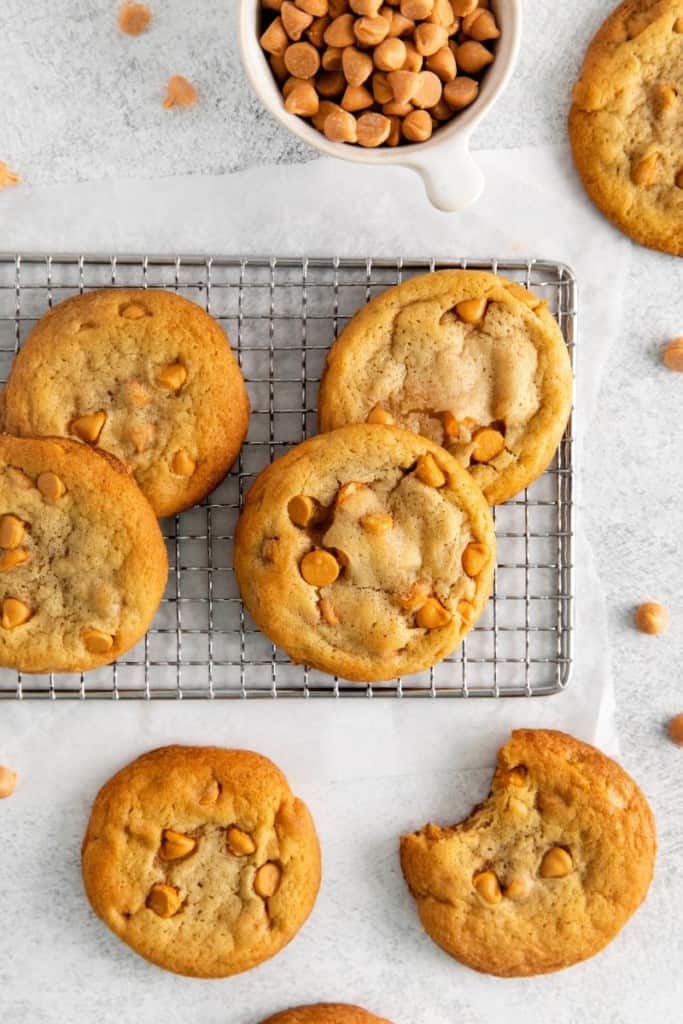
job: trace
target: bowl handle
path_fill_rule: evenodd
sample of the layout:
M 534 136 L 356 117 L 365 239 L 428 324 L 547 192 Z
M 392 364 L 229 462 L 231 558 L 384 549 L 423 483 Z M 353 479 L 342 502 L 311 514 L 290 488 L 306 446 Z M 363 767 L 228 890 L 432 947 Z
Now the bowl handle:
M 482 172 L 469 151 L 469 136 L 452 141 L 450 145 L 439 147 L 414 157 L 405 163 L 421 176 L 430 202 L 438 209 L 444 212 L 456 212 L 466 209 L 476 202 L 484 188 L 485 180 Z

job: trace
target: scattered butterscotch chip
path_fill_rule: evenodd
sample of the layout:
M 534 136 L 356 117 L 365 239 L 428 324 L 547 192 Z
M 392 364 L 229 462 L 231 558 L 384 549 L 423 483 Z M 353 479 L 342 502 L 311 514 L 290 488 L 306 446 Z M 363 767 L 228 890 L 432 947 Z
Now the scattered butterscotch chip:
M 316 500 L 307 495 L 295 495 L 289 502 L 287 507 L 289 516 L 293 523 L 302 528 L 307 527 L 314 517 L 318 506 Z
M 380 405 L 376 404 L 371 410 L 367 417 L 367 422 L 372 424 L 389 425 L 393 425 L 395 421 L 392 415 Z
M 6 163 L 0 161 L 0 188 L 13 186 L 19 183 L 21 179 L 17 173 L 11 170 Z
M 487 305 L 487 300 L 484 296 L 479 298 L 464 300 L 456 304 L 455 309 L 458 316 L 462 321 L 468 324 L 475 324 L 481 322 L 485 316 Z
M 187 380 L 187 369 L 180 361 L 167 365 L 160 370 L 157 380 L 160 385 L 168 390 L 179 391 Z
M 272 897 L 279 888 L 282 872 L 279 866 L 272 862 L 268 862 L 260 867 L 256 873 L 254 880 L 254 889 L 257 894 L 265 899 Z
M 446 482 L 446 477 L 438 465 L 434 457 L 431 453 L 427 453 L 420 456 L 417 461 L 415 472 L 416 477 L 424 484 L 437 488 L 443 487 Z
M 25 548 L 16 548 L 3 551 L 0 557 L 0 573 L 14 568 L 20 565 L 24 564 L 30 560 L 30 554 Z
M 662 605 L 656 602 L 646 602 L 637 607 L 634 614 L 634 622 L 636 626 L 640 631 L 650 635 L 657 635 L 662 633 L 666 630 L 668 623 L 668 613 L 666 608 Z
M 168 109 L 179 106 L 182 107 L 191 107 L 197 104 L 198 95 L 194 86 L 183 76 L 177 75 L 171 77 L 167 84 L 167 91 L 166 96 L 163 102 L 163 108 Z
M 20 518 L 10 513 L 0 516 L 0 547 L 6 549 L 13 549 L 18 547 L 23 540 L 25 527 L 23 522 Z
M 137 36 L 143 33 L 148 29 L 152 19 L 152 15 L 150 9 L 145 4 L 129 2 L 124 4 L 119 10 L 118 23 L 120 31 L 128 35 Z
M 485 545 L 479 542 L 470 542 L 466 547 L 463 553 L 462 560 L 463 568 L 467 575 L 473 578 L 478 576 L 488 561 L 489 555 L 488 550 Z
M 393 525 L 393 519 L 390 513 L 386 512 L 380 512 L 376 513 L 369 513 L 361 517 L 360 522 L 364 530 L 372 535 L 379 536 L 391 530 Z
M 196 462 L 185 449 L 179 449 L 172 458 L 172 469 L 175 474 L 182 476 L 188 477 L 192 476 L 196 468 Z
M 155 883 L 151 888 L 147 897 L 146 906 L 158 916 L 165 919 L 172 917 L 178 910 L 181 904 L 181 898 L 178 889 L 174 886 L 163 883 Z
M 668 725 L 669 736 L 674 743 L 683 747 L 683 713 L 671 719 Z
M 89 443 L 96 443 L 98 440 L 106 421 L 106 415 L 102 410 L 94 413 L 81 415 L 73 419 L 69 427 L 70 432 L 82 440 Z
M 518 901 L 525 899 L 529 895 L 531 886 L 528 880 L 520 878 L 515 878 L 510 881 L 505 888 L 504 893 L 506 898 Z
M 399 599 L 400 606 L 407 610 L 417 610 L 423 606 L 429 596 L 431 591 L 431 587 L 428 581 L 423 579 L 418 579 L 413 583 L 408 592 Z
M 16 773 L 7 767 L 0 765 L 0 799 L 4 799 L 9 797 L 15 792 L 17 778 Z
M 678 337 L 670 342 L 666 347 L 662 356 L 662 360 L 665 366 L 670 370 L 679 372 L 683 372 L 683 337 Z
M 491 428 L 483 428 L 475 434 L 474 445 L 472 452 L 472 459 L 477 462 L 487 463 L 503 451 L 505 446 L 505 440 L 502 434 L 498 430 Z
M 330 600 L 323 597 L 318 603 L 319 610 L 322 617 L 326 624 L 333 626 L 339 625 L 340 620 Z

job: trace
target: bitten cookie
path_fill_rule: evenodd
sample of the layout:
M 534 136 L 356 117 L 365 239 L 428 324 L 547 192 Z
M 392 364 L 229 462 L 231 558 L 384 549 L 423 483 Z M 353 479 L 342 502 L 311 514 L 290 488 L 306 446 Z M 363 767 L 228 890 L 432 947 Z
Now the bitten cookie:
M 679 256 L 683 256 L 683 14 L 683 0 L 626 0 L 608 17 L 589 46 L 578 82 L 575 86 L 569 120 L 569 132 L 575 162 L 591 200 L 620 228 L 638 243 Z
M 263 471 L 250 489 L 236 532 L 235 567 L 244 603 L 260 628 L 294 660 L 353 681 L 380 681 L 425 669 L 452 652 L 479 617 L 491 591 L 495 559 L 495 542 L 492 517 L 481 491 L 452 456 L 433 442 L 410 432 L 378 425 L 357 425 L 314 437 L 296 447 Z
M 250 751 L 200 747 L 171 746 L 148 752 L 121 770 L 102 788 L 94 803 L 83 845 L 82 866 L 85 890 L 96 914 L 125 942 L 146 959 L 170 971 L 194 977 L 222 977 L 246 971 L 278 953 L 295 935 L 311 912 L 320 885 L 320 852 L 314 824 L 304 803 L 293 795 L 283 774 L 270 760 Z
M 447 448 L 470 472 L 492 505 L 503 502 L 525 488 L 547 468 L 564 433 L 572 402 L 572 373 L 565 340 L 545 303 L 520 286 L 490 273 L 454 270 L 435 272 L 412 279 L 374 298 L 354 316 L 330 350 L 320 390 L 319 407 L 320 429 L 324 431 L 359 422 L 394 424 L 421 434 Z
M 318 1004 L 298 1007 L 276 1014 L 261 1024 L 391 1024 L 385 1019 L 380 1018 L 359 1007 L 346 1004 Z
M 417 902 L 422 925 L 435 942 L 456 959 L 478 971 L 503 976 L 526 976 L 556 971 L 595 955 L 615 937 L 646 896 L 652 877 L 656 848 L 655 827 L 651 810 L 635 781 L 617 764 L 596 749 L 561 732 L 517 729 L 499 753 L 490 796 L 465 821 L 445 829 L 431 824 L 401 839 L 400 852 L 404 876 Z
M 92 292 L 66 300 L 44 316 L 34 328 L 13 363 L 5 394 L 5 430 L 21 436 L 66 435 L 110 452 L 126 464 L 158 516 L 168 516 L 196 504 L 219 484 L 236 458 L 248 427 L 249 404 L 242 376 L 227 339 L 217 322 L 196 304 L 165 290 L 110 289 Z
M 84 671 L 113 661 L 137 643 L 149 628 L 164 592 L 168 569 L 165 545 L 154 513 L 137 486 L 117 459 L 66 439 L 21 439 L 0 434 L 0 665 L 31 673 Z

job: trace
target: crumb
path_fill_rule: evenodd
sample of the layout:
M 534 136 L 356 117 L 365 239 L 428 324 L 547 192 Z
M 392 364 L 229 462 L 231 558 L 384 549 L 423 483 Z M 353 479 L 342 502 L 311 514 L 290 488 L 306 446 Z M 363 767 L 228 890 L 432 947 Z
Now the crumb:
M 139 3 L 127 2 L 119 10 L 118 22 L 120 30 L 125 34 L 136 36 L 145 32 L 149 27 L 152 17 L 150 9 L 144 4 Z
M 0 188 L 7 187 L 18 184 L 21 179 L 19 175 L 11 170 L 4 162 L 0 161 Z
M 179 75 L 170 78 L 167 85 L 167 92 L 163 104 L 164 108 L 168 109 L 177 106 L 182 106 L 187 107 L 194 106 L 197 102 L 197 92 L 195 88 L 187 79 Z

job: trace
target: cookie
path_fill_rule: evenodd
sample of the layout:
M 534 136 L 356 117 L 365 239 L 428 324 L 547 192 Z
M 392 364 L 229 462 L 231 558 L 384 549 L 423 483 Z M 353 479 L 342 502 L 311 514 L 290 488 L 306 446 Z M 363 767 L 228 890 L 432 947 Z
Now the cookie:
M 122 769 L 101 789 L 94 803 L 83 845 L 82 867 L 85 890 L 96 914 L 125 942 L 144 958 L 170 971 L 194 977 L 222 977 L 246 971 L 278 953 L 296 934 L 312 910 L 320 884 L 320 851 L 313 822 L 305 804 L 293 795 L 284 775 L 269 759 L 251 751 L 200 747 L 169 746 L 148 752 Z
M 85 671 L 113 661 L 136 644 L 149 628 L 163 595 L 168 569 L 164 540 L 151 507 L 118 460 L 66 439 L 22 439 L 0 434 L 0 665 L 29 673 Z
M 391 1024 L 387 1020 L 379 1018 L 360 1007 L 346 1004 L 317 1004 L 298 1007 L 278 1013 L 262 1022 L 262 1024 Z
M 110 452 L 126 464 L 158 516 L 168 516 L 196 504 L 219 484 L 235 460 L 247 430 L 249 405 L 241 373 L 225 335 L 216 321 L 200 307 L 169 291 L 108 289 L 69 298 L 46 314 L 33 329 L 12 365 L 5 395 L 5 430 L 21 436 L 69 436 Z
M 602 752 L 559 731 L 517 730 L 499 752 L 490 795 L 464 822 L 443 828 L 431 824 L 401 839 L 400 850 L 403 873 L 417 904 L 423 926 L 434 941 L 457 960 L 478 971 L 501 976 L 528 976 L 556 971 L 595 955 L 615 937 L 644 899 L 652 878 L 656 848 L 655 827 L 651 810 L 633 778 Z
M 410 280 L 377 296 L 354 316 L 330 350 L 320 390 L 319 405 L 320 430 L 327 431 L 353 422 L 392 423 L 423 435 L 446 448 L 472 474 L 491 504 L 501 503 L 521 491 L 547 468 L 562 437 L 572 406 L 572 374 L 567 349 L 557 324 L 542 301 L 520 286 L 490 273 L 454 270 L 431 273 Z
M 641 245 L 683 256 L 683 8 L 683 0 L 626 0 L 607 18 L 588 48 L 578 82 L 575 86 L 569 120 L 569 131 L 574 160 L 590 198 L 616 226 Z
M 451 653 L 481 615 L 491 590 L 495 560 L 495 543 L 492 516 L 481 491 L 453 457 L 433 442 L 407 431 L 379 425 L 355 425 L 315 437 L 297 446 L 260 473 L 249 492 L 236 530 L 235 569 L 244 602 L 258 626 L 295 661 L 353 681 L 380 681 L 423 670 Z

